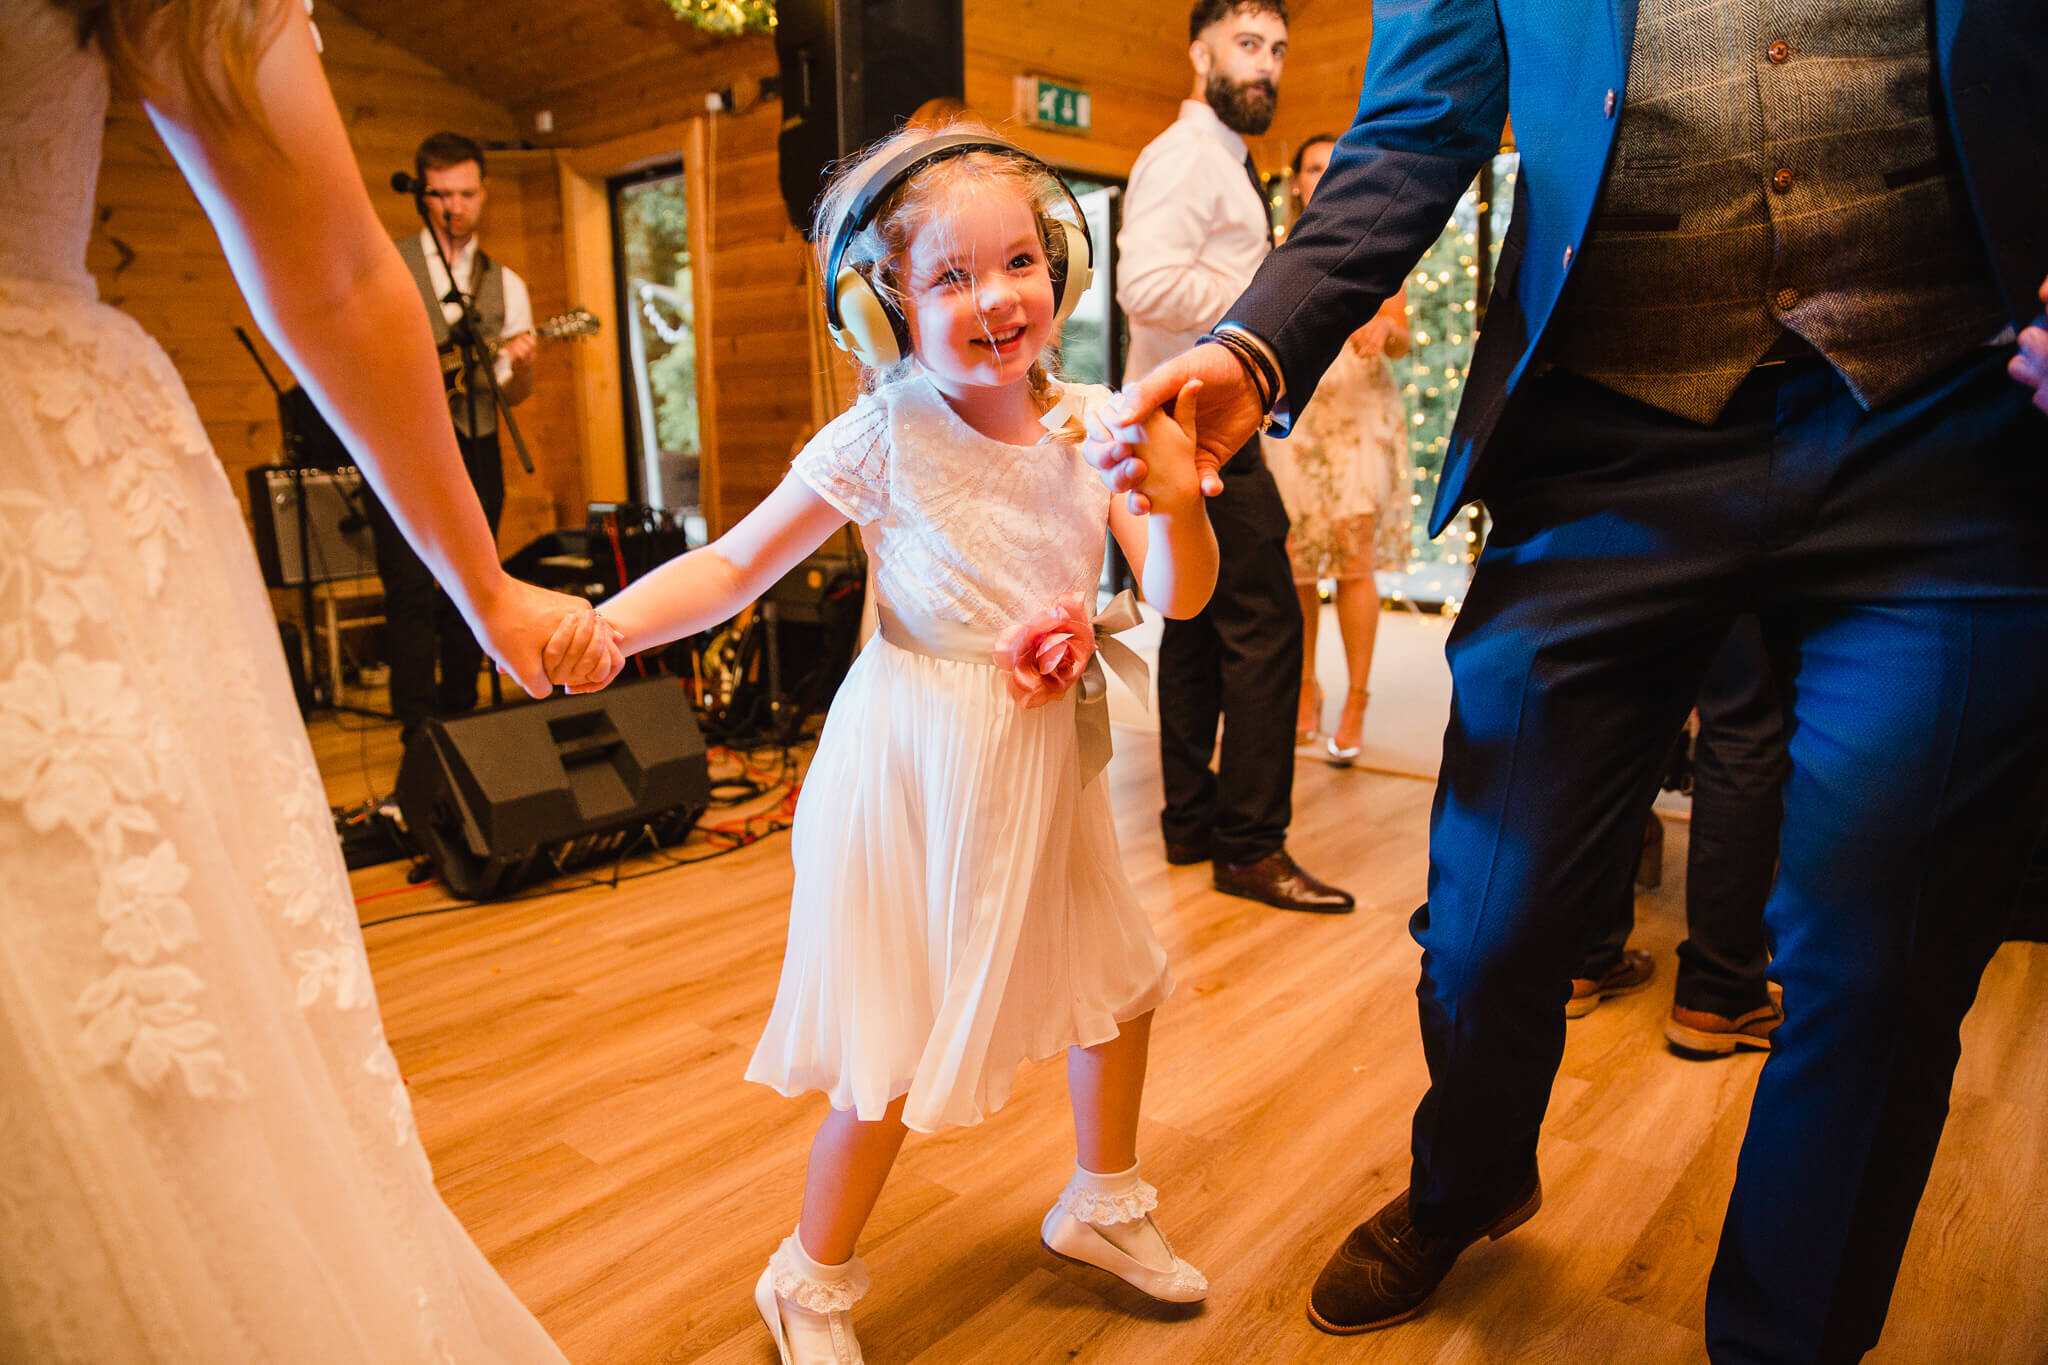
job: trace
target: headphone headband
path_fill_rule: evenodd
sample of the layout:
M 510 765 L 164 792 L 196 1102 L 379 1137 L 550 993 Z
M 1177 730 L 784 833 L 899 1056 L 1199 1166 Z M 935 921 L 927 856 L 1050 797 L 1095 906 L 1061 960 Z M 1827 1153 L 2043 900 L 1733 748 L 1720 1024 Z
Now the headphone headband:
M 1087 222 L 1084 211 L 1062 177 L 1041 159 L 1013 143 L 970 133 L 939 133 L 902 149 L 874 171 L 849 205 L 834 234 L 824 278 L 827 324 L 836 331 L 844 328 L 838 302 L 836 284 L 851 240 L 872 222 L 886 196 L 924 166 L 981 150 L 1029 163 L 1046 172 L 1061 191 L 1085 233 Z

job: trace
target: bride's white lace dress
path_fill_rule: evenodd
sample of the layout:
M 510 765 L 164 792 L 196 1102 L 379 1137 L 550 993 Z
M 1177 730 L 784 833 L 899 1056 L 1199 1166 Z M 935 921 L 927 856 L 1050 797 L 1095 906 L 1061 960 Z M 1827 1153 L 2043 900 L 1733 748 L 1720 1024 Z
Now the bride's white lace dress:
M 561 1357 L 439 1199 L 380 1020 L 344 869 L 237 503 L 168 358 L 128 317 L 99 304 L 84 264 L 108 91 L 102 62 L 77 44 L 73 19 L 38 0 L 0 0 L 0 1360 L 11 1362 L 558 1362 Z

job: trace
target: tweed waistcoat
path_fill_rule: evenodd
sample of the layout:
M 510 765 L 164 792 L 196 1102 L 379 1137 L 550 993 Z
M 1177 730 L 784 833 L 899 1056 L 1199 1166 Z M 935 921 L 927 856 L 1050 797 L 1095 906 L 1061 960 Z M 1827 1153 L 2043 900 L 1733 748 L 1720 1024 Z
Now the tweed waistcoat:
M 470 304 L 485 337 L 496 341 L 503 332 L 507 313 L 502 270 L 478 247 L 472 268 Z M 473 376 L 466 395 L 460 386 L 450 390 L 449 407 L 456 431 L 463 435 L 490 435 L 496 431 L 496 413 L 489 384 L 479 376 Z M 439 299 L 435 294 L 419 233 L 397 239 L 397 246 L 421 294 L 438 348 L 450 343 L 451 331 Z M 471 394 L 474 398 L 475 431 L 471 431 Z
M 2006 320 L 1957 176 L 1945 157 L 1932 106 L 1934 73 L 1924 0 L 1641 0 L 1613 155 L 1584 250 L 1547 333 L 1551 361 L 1614 390 L 1695 421 L 1709 422 L 1785 330 L 1803 338 L 1828 359 L 1866 409 L 1902 395 L 2000 331 Z

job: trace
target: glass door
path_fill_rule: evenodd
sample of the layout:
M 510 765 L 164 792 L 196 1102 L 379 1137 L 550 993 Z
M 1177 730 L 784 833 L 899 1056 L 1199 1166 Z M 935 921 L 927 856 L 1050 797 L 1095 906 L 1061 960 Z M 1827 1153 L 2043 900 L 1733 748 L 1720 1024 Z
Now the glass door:
M 609 181 L 621 336 L 624 414 L 629 450 L 629 483 L 633 499 L 665 512 L 688 528 L 692 544 L 704 541 L 700 471 L 701 453 L 688 203 L 682 163 L 670 162 Z

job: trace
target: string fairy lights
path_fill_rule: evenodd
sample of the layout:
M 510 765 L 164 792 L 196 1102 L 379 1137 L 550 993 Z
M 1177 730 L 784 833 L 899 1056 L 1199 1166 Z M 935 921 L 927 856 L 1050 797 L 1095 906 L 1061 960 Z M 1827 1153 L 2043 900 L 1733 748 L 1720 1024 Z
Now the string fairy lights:
M 676 16 L 710 33 L 721 36 L 734 36 L 751 32 L 771 32 L 776 26 L 776 12 L 773 0 L 665 0 Z
M 1436 543 L 1426 539 L 1423 512 L 1434 498 L 1475 336 L 1476 286 L 1479 276 L 1478 215 L 1492 212 L 1493 204 L 1480 199 L 1476 184 L 1459 203 L 1448 226 L 1408 277 L 1412 349 L 1402 387 L 1409 415 L 1410 503 L 1416 514 L 1410 553 L 1411 597 L 1441 596 L 1445 614 L 1456 614 L 1466 577 L 1481 540 L 1477 512 L 1461 516 Z M 1516 173 L 1511 156 L 1497 160 L 1493 199 L 1504 205 L 1511 202 Z M 1494 213 L 1490 245 L 1497 249 L 1506 224 Z

